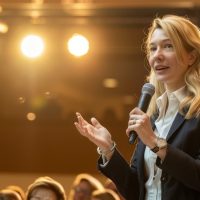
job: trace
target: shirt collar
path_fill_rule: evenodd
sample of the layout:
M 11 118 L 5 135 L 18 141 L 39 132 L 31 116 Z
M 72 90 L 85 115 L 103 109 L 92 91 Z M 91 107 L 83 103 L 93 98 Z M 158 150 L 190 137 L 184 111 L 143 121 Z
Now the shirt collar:
M 159 97 L 157 98 L 156 103 L 159 110 L 161 109 L 159 108 L 165 107 L 167 103 L 167 99 L 170 98 L 176 98 L 178 101 L 180 103 L 182 99 L 186 96 L 185 86 L 182 87 L 177 90 L 172 92 L 166 91 Z
M 167 91 L 168 97 L 168 99 L 171 95 L 172 96 L 176 97 L 179 102 L 179 104 L 186 95 L 186 89 L 185 88 L 187 87 L 184 86 L 180 88 L 173 92 L 171 92 Z

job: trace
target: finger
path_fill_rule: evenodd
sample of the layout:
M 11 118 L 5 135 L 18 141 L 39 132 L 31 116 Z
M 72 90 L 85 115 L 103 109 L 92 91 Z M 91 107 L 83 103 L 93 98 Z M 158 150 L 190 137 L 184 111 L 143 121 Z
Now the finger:
M 136 120 L 140 118 L 140 115 L 136 114 L 131 114 L 129 117 L 130 120 Z
M 135 113 L 139 115 L 145 114 L 144 113 L 140 108 L 136 107 L 135 109 Z
M 91 117 L 91 123 L 97 128 L 101 128 L 102 126 L 97 119 L 93 117 L 92 119 Z
M 137 120 L 135 119 L 131 119 L 133 120 L 129 120 L 128 125 L 131 126 L 136 124 L 137 122 Z
M 140 115 L 145 113 L 139 108 L 137 107 L 133 109 L 129 114 L 130 116 L 135 114 L 136 115 Z
M 137 125 L 142 126 L 143 126 L 145 122 L 144 119 L 141 119 L 137 120 L 136 124 L 137 122 Z
M 74 124 L 77 130 L 83 135 L 83 128 L 78 124 L 80 123 L 74 122 Z
M 78 118 L 82 120 L 82 121 L 86 121 L 79 112 L 76 112 L 77 119 Z
M 79 125 L 83 126 L 87 126 L 85 125 L 89 124 L 82 116 L 80 113 L 76 113 Z
M 128 127 L 126 130 L 126 134 L 129 138 L 131 131 L 135 131 L 133 127 Z
M 82 127 L 79 123 L 75 122 L 74 124 L 77 129 L 80 133 L 82 135 L 86 137 L 88 137 L 88 132 L 87 127 L 83 126 Z
M 145 114 L 140 114 L 142 115 L 138 114 L 136 115 L 135 113 L 134 115 L 130 115 L 129 120 L 132 121 L 136 121 L 142 119 L 143 119 Z
M 77 119 L 78 117 L 82 117 L 80 113 L 78 112 L 76 112 Z
M 130 112 L 129 114 L 135 114 L 137 111 L 137 107 L 134 107 Z
M 126 132 L 126 134 L 129 138 L 130 132 L 128 128 L 127 127 Z

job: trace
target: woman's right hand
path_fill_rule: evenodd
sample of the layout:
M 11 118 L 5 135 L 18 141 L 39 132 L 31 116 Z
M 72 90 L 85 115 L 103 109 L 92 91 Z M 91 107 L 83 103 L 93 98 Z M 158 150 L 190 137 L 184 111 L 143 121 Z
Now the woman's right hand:
M 81 114 L 77 112 L 76 114 L 77 118 L 77 122 L 74 123 L 75 126 L 80 133 L 82 135 L 86 137 L 95 144 L 103 151 L 105 151 L 109 149 L 113 146 L 113 142 L 111 138 L 111 135 L 108 130 L 99 123 L 96 118 L 91 118 L 91 123 L 87 122 L 81 115 Z

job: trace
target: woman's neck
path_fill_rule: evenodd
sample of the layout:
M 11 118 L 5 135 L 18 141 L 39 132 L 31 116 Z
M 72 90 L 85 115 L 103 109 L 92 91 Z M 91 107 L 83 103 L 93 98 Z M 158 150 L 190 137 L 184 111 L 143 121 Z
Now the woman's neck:
M 177 85 L 175 85 L 171 86 L 173 85 L 165 85 L 165 87 L 166 91 L 170 92 L 170 93 L 175 91 L 185 86 L 185 83 Z

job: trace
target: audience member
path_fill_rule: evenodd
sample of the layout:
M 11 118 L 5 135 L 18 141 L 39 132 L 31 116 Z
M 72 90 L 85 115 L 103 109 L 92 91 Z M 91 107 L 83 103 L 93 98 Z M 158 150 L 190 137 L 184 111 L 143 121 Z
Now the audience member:
M 37 179 L 30 185 L 29 186 L 27 190 L 26 197 L 27 200 L 66 200 L 66 195 L 63 187 L 60 183 L 49 177 L 40 177 Z
M 120 198 L 117 193 L 110 189 L 106 189 L 102 190 L 95 190 L 92 194 L 91 200 L 120 200 Z
M 89 174 L 85 173 L 81 173 L 76 176 L 72 185 L 72 187 L 69 193 L 69 200 L 87 200 L 91 199 L 91 196 L 93 191 L 98 189 L 100 190 L 104 189 L 104 187 L 100 181 L 93 176 Z
M 0 200 L 23 200 L 20 195 L 16 192 L 12 190 L 8 189 L 2 189 L 4 190 L 0 190 Z
M 111 179 L 107 178 L 104 184 L 104 187 L 107 189 L 109 189 L 113 191 L 118 195 L 121 200 L 124 200 L 124 198 L 119 192 L 115 184 Z
M 20 196 L 22 200 L 25 200 L 25 194 L 24 190 L 20 187 L 16 185 L 10 185 L 5 188 L 7 189 L 17 192 Z

